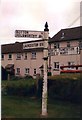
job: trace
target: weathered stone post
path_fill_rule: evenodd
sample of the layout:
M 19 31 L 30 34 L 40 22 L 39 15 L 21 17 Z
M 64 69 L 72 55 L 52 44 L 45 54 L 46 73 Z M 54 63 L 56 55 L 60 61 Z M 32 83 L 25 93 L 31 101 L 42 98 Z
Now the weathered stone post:
M 48 43 L 49 33 L 48 24 L 46 21 L 44 32 L 44 53 L 43 51 L 44 55 L 44 58 L 43 56 L 44 62 L 43 67 L 44 71 L 43 80 L 43 85 L 42 98 L 42 116 L 46 117 L 47 115 L 47 74 L 48 60 Z

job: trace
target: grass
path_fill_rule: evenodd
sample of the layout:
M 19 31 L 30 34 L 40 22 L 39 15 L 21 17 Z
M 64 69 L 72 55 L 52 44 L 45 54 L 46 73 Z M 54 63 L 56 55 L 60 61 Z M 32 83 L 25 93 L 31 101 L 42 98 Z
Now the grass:
M 5 95 L 7 96 L 2 95 L 1 101 L 2 99 L 1 110 L 2 118 L 41 118 L 41 99 L 40 99 L 34 98 L 36 99 L 24 97 L 13 96 L 9 96 Z M 64 101 L 50 100 L 48 98 L 48 118 L 80 118 L 80 105 L 78 104 L 76 104 Z M 72 79 L 76 80 L 80 80 L 81 77 L 82 79 L 82 75 L 78 74 L 60 74 L 62 75 L 53 76 L 49 77 L 53 80 L 55 79 L 59 80 L 62 79 L 66 80 L 67 79 L 71 80 Z M 8 81 L 3 81 L 2 80 L 1 85 L 3 89 L 7 84 L 20 84 L 18 83 L 24 84 L 24 83 L 29 85 L 30 87 L 30 84 L 35 84 L 36 82 L 36 80 L 32 80 L 28 81 L 29 80 L 21 80 L 13 81 L 15 80 L 12 80 Z
M 36 98 L 35 99 L 31 98 L 18 97 L 12 96 L 2 96 L 2 118 L 40 118 L 41 116 L 41 100 Z M 75 104 L 67 102 L 60 101 L 54 100 L 56 101 L 48 100 L 48 118 L 80 118 L 80 105 Z

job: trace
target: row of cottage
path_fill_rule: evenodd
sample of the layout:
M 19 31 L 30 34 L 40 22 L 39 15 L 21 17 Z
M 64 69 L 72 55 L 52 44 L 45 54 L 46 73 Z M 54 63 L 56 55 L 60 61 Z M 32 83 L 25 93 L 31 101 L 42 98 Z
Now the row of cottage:
M 56 34 L 51 38 L 49 38 L 48 43 L 48 72 L 51 72 L 53 76 L 54 75 L 63 73 L 82 72 L 82 26 L 77 27 L 64 29 L 62 29 Z M 44 63 L 43 57 L 44 43 L 44 39 L 39 39 L 41 40 L 33 40 L 25 42 L 16 42 L 12 44 L 7 44 L 1 45 L 1 63 L 2 67 L 8 71 L 16 76 L 21 76 L 30 75 L 34 77 L 38 74 L 42 76 L 43 74 L 43 61 Z

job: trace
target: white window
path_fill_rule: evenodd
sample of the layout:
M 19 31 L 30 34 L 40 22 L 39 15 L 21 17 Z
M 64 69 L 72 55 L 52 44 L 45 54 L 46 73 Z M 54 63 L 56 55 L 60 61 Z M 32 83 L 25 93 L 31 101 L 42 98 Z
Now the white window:
M 36 52 L 32 52 L 32 59 L 35 59 L 36 57 Z
M 17 55 L 16 59 L 19 60 L 21 59 L 21 54 L 19 53 L 17 53 Z
M 29 74 L 30 73 L 30 69 L 29 68 L 25 68 L 25 74 Z
M 43 46 L 43 43 L 40 43 L 40 46 Z
M 70 47 L 70 42 L 68 40 L 67 45 L 67 47 Z
M 61 46 L 60 45 L 58 41 L 57 43 L 54 43 L 54 48 L 57 49 Z
M 20 68 L 17 68 L 16 70 L 16 74 L 19 75 L 20 75 Z
M 2 60 L 4 60 L 4 54 L 2 54 L 1 57 Z
M 74 65 L 74 61 L 70 61 L 72 62 L 68 62 L 68 66 Z
M 11 60 L 12 58 L 12 54 L 9 54 L 8 59 Z
M 82 49 L 82 41 L 79 41 L 79 48 Z
M 62 31 L 61 39 L 64 39 L 65 35 L 64 31 L 63 33 Z
M 36 69 L 34 67 L 34 75 L 36 75 Z
M 70 61 L 72 62 L 68 62 L 68 67 L 70 68 L 74 68 L 73 64 L 74 66 L 74 61 Z
M 59 62 L 54 62 L 54 68 L 55 70 L 59 70 Z
M 23 59 L 27 60 L 27 53 L 25 53 L 25 58 Z

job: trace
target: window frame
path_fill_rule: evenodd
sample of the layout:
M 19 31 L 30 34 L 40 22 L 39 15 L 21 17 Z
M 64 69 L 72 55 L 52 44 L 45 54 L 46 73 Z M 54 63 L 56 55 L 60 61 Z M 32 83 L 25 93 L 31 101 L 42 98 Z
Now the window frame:
M 68 64 L 69 68 L 73 68 L 75 67 L 70 67 L 76 63 L 73 61 L 68 61 Z
M 78 44 L 79 48 L 82 49 L 82 41 L 80 40 Z
M 67 47 L 70 48 L 71 46 L 71 45 L 70 41 L 67 41 Z
M 20 75 L 20 68 L 16 68 L 16 75 Z
M 4 56 L 5 58 L 4 54 L 1 54 L 1 60 L 4 60 Z
M 21 60 L 21 53 L 17 53 L 16 56 L 16 60 Z
M 25 53 L 24 56 L 24 60 L 27 60 L 27 53 Z
M 37 73 L 36 68 L 34 68 L 34 75 L 38 74 Z
M 36 52 L 32 52 L 31 55 L 32 55 L 31 59 L 36 59 Z
M 8 55 L 8 60 L 12 60 L 12 54 L 10 52 Z M 10 58 L 10 56 L 11 56 L 11 57 Z
M 61 43 L 57 42 L 55 43 L 54 44 L 54 49 L 59 49 L 60 48 L 60 44 Z
M 25 68 L 25 73 L 26 75 L 30 74 L 30 68 Z M 27 71 L 27 72 L 26 73 L 26 71 Z
M 54 70 L 55 70 L 59 71 L 60 65 L 59 67 L 59 62 L 54 62 Z

